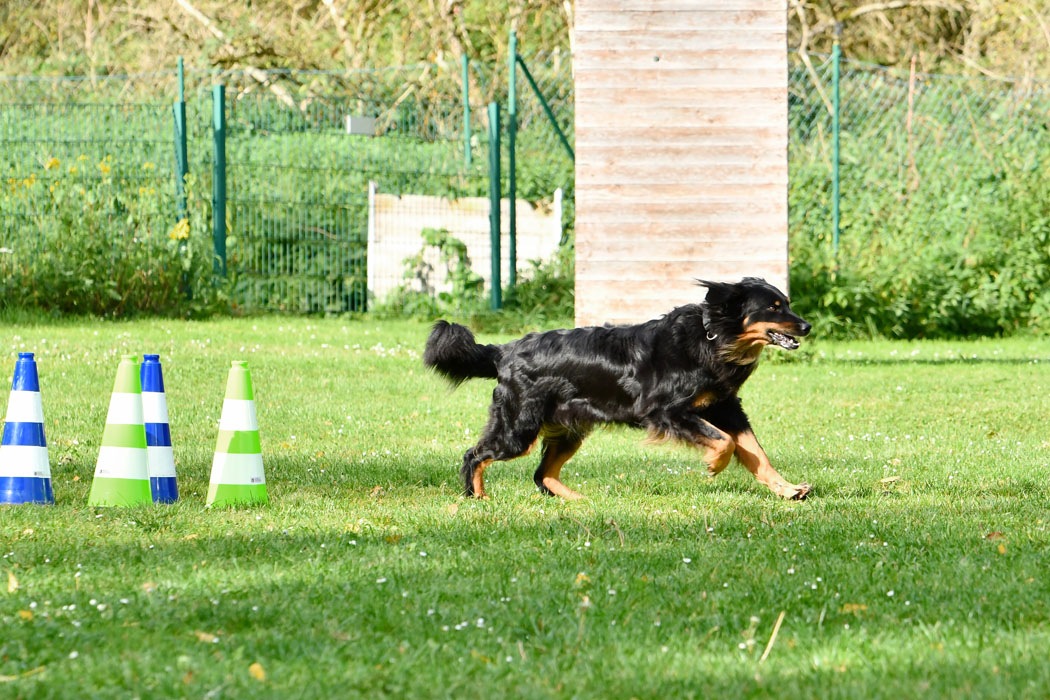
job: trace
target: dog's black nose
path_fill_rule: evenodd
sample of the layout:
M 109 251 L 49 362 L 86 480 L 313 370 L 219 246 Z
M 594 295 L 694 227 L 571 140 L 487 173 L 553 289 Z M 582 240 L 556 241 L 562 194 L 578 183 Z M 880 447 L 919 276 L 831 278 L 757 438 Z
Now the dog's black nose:
M 801 321 L 798 325 L 800 333 L 803 336 L 808 335 L 812 328 L 812 326 L 809 322 Z

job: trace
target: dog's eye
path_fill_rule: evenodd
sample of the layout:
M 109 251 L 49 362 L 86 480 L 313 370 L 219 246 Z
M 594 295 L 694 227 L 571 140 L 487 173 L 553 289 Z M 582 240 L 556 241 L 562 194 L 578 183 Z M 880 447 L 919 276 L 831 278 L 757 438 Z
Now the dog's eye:
M 771 306 L 767 307 L 767 311 L 769 311 L 774 312 L 778 310 L 778 307 L 774 305 L 769 305 Z

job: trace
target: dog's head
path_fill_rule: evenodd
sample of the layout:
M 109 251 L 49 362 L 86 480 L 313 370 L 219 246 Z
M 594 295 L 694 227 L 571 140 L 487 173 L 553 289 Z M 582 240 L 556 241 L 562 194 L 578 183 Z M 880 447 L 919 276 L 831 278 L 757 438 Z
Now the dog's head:
M 772 344 L 788 350 L 797 349 L 800 344 L 798 338 L 808 335 L 813 326 L 791 311 L 788 298 L 779 290 L 762 279 L 747 277 L 737 283 L 699 281 L 708 291 L 703 307 L 703 316 L 708 338 L 716 339 L 724 358 L 739 364 L 747 364 L 755 361 L 763 347 Z

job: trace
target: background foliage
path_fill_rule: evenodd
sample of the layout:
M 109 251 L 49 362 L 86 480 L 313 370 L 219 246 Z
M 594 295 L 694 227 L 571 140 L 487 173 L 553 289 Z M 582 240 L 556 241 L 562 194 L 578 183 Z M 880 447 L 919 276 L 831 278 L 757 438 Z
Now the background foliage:
M 267 308 L 331 313 L 363 308 L 364 286 L 363 224 L 366 202 L 357 194 L 384 164 L 394 163 L 384 187 L 455 196 L 485 193 L 482 177 L 443 171 L 437 160 L 455 158 L 458 145 L 441 131 L 459 97 L 458 72 L 434 70 L 466 53 L 474 61 L 469 88 L 472 105 L 503 98 L 507 29 L 516 28 L 524 48 L 565 62 L 572 49 L 573 3 L 555 0 L 487 3 L 451 0 L 406 0 L 398 3 L 346 0 L 226 3 L 209 0 L 135 3 L 49 0 L 0 7 L 0 73 L 44 75 L 79 73 L 85 78 L 61 87 L 76 99 L 171 99 L 174 58 L 186 57 L 190 87 L 211 83 L 213 69 L 241 77 L 243 98 L 231 114 L 230 179 L 247 205 L 231 204 L 230 259 L 243 270 L 226 290 L 209 285 L 189 298 L 170 285 L 192 267 L 208 269 L 209 167 L 204 153 L 193 155 L 197 203 L 185 239 L 174 245 L 167 237 L 174 221 L 156 222 L 157 197 L 142 194 L 152 184 L 170 200 L 171 183 L 128 178 L 129 163 L 118 163 L 108 188 L 85 186 L 80 175 L 59 189 L 38 155 L 34 168 L 8 180 L 0 205 L 21 216 L 17 198 L 67 208 L 43 235 L 41 256 L 27 265 L 0 254 L 5 291 L 32 288 L 26 304 L 52 295 L 62 300 L 48 309 L 118 314 L 159 311 L 175 303 L 182 314 L 221 308 L 231 290 L 263 300 Z M 1042 0 L 895 0 L 891 2 L 789 0 L 789 26 L 793 55 L 790 178 L 792 295 L 826 333 L 845 335 L 939 336 L 1012 333 L 1050 326 L 1047 164 L 1046 88 L 1037 79 L 1050 77 L 1050 10 Z M 360 172 L 349 176 L 318 126 L 336 94 L 366 94 L 398 106 L 384 128 L 421 135 L 426 144 L 377 147 L 362 156 Z M 837 259 L 829 248 L 830 174 L 827 114 L 820 111 L 829 91 L 826 58 L 838 26 L 845 57 L 901 67 L 896 73 L 862 69 L 844 78 L 842 240 Z M 523 317 L 572 316 L 572 245 L 550 264 L 536 265 L 530 280 L 507 304 Z M 519 158 L 518 187 L 524 199 L 548 195 L 552 182 L 571 188 L 571 162 L 541 157 Z M 319 278 L 303 285 L 253 275 L 250 261 L 264 259 Z M 334 253 L 320 245 L 342 216 L 353 220 L 348 248 Z M 395 76 L 367 72 L 369 83 L 323 71 L 405 65 Z M 547 135 L 524 131 L 518 147 L 541 154 L 557 151 Z M 567 71 L 544 87 L 571 107 L 571 74 Z M 288 224 L 306 211 L 316 233 L 295 239 Z M 413 299 L 400 309 L 433 314 L 450 309 Z M 325 279 L 328 254 L 343 256 L 338 279 Z M 289 239 L 286 247 L 275 251 L 259 230 Z M 31 82 L 0 84 L 21 95 L 39 89 Z M 87 156 L 92 167 L 110 157 L 98 144 Z M 103 244 L 95 233 L 117 228 L 116 244 Z M 952 87 L 931 72 L 969 76 Z M 34 159 L 5 148 L 10 163 L 33 163 Z M 272 167 L 302 154 L 306 166 Z M 207 128 L 207 105 L 201 100 L 200 130 Z M 58 260 L 75 247 L 76 266 Z M 131 74 L 124 82 L 104 80 L 110 74 Z M 567 217 L 571 232 L 572 196 L 566 196 Z M 77 153 L 58 154 L 65 166 Z
M 831 93 L 831 60 L 807 65 L 795 54 L 791 80 L 790 213 L 792 294 L 825 330 L 848 335 L 877 333 L 910 337 L 983 335 L 1047 329 L 1050 273 L 1050 193 L 1046 184 L 1050 154 L 1046 117 L 1050 102 L 1048 85 L 932 75 L 851 61 L 842 62 L 841 96 L 841 233 L 837 259 L 832 251 L 831 118 L 820 93 Z
M 209 65 L 224 69 L 286 67 L 330 69 L 410 64 L 421 61 L 457 60 L 463 50 L 480 63 L 502 63 L 507 57 L 507 30 L 513 25 L 530 46 L 541 51 L 572 50 L 573 0 L 399 0 L 396 4 L 379 0 L 255 0 L 233 3 L 216 0 L 152 0 L 145 2 L 94 0 L 44 0 L 32 3 L 0 4 L 0 59 L 5 73 L 76 74 L 138 73 L 170 69 L 176 56 L 185 55 L 188 65 Z M 891 0 L 789 0 L 789 44 L 801 50 L 828 53 L 837 23 L 841 23 L 841 42 L 846 56 L 887 65 L 906 65 L 916 55 L 921 71 L 1050 78 L 1050 13 L 1044 0 Z

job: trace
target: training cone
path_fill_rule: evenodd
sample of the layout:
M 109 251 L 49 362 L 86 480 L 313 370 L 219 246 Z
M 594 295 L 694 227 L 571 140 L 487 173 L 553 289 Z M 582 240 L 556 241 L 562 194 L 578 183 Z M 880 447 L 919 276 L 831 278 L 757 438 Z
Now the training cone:
M 206 505 L 263 504 L 268 502 L 252 383 L 246 361 L 233 361 L 229 372 L 207 498 Z
M 33 353 L 22 352 L 16 361 L 12 385 L 0 448 L 0 503 L 9 504 L 39 503 L 50 504 L 54 502 L 44 428 L 42 404 L 37 369 Z
M 175 503 L 178 499 L 178 493 L 169 422 L 161 365 L 157 354 L 145 354 L 140 371 L 143 411 L 146 439 L 150 488 L 153 502 L 158 503 Z
M 150 488 L 146 434 L 143 416 L 143 403 L 140 377 L 135 355 L 123 355 L 118 367 L 88 504 L 92 506 L 128 506 L 152 503 Z

